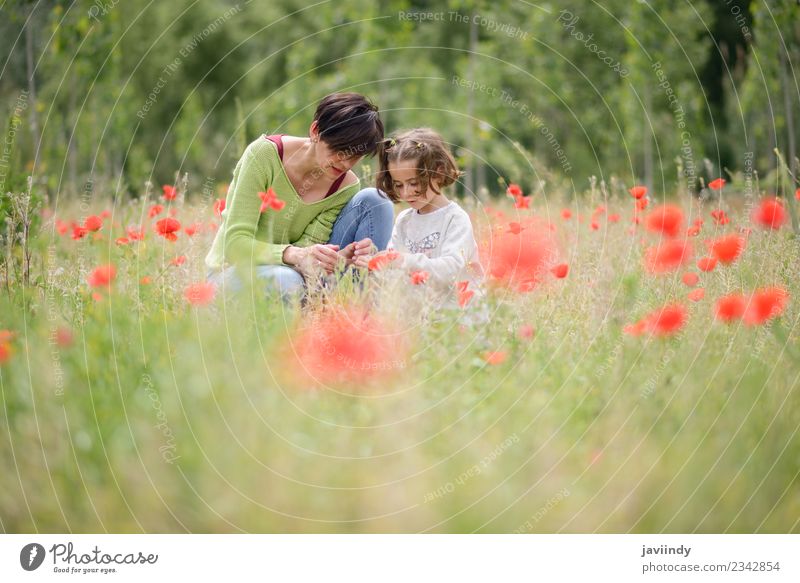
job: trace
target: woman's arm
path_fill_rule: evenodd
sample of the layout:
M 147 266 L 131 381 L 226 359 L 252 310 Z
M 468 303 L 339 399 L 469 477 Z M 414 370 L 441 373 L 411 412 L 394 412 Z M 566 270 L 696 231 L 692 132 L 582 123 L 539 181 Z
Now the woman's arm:
M 230 189 L 229 202 L 226 207 L 225 231 L 223 240 L 225 260 L 235 263 L 249 263 L 254 265 L 269 264 L 281 264 L 287 244 L 277 244 L 260 241 L 255 237 L 261 215 L 261 200 L 257 195 L 268 188 L 273 178 L 263 162 L 263 157 L 269 154 L 272 145 L 266 140 L 261 139 L 250 144 L 236 166 Z

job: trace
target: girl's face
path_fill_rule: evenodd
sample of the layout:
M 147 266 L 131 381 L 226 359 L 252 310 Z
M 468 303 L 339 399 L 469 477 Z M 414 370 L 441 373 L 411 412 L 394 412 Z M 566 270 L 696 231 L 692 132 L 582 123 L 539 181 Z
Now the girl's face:
M 393 182 L 393 188 L 396 196 L 423 215 L 439 208 L 446 199 L 442 194 L 437 194 L 432 187 L 433 179 L 425 192 L 419 192 L 420 186 L 418 175 L 417 160 L 399 160 L 388 162 L 388 169 Z

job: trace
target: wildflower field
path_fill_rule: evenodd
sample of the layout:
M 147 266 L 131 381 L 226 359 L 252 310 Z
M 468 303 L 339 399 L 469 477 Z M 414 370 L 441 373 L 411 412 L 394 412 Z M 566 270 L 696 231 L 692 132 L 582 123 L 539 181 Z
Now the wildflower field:
M 750 197 L 723 181 L 711 185 L 706 199 L 593 181 L 584 192 L 540 191 L 527 197 L 515 184 L 490 201 L 462 201 L 472 216 L 487 277 L 484 290 L 455 285 L 459 309 L 437 309 L 426 293 L 425 273 L 403 274 L 378 261 L 357 279 L 344 274 L 337 285 L 313 285 L 303 306 L 249 286 L 237 294 L 206 284 L 204 258 L 219 222 L 223 204 L 179 184 L 131 201 L 38 205 L 23 194 L 12 195 L 17 239 L 6 246 L 0 308 L 0 429 L 0 518 L 8 532 L 800 532 L 800 428 L 798 314 L 800 254 L 789 216 L 789 201 L 763 192 Z M 281 213 L 281 205 L 267 195 L 264 213 Z

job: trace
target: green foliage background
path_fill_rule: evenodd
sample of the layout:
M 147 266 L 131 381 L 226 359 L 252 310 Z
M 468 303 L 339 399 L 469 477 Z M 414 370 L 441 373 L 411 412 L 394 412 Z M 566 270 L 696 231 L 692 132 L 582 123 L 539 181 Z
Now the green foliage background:
M 189 2 L 42 1 L 7 1 L 0 9 L 0 53 L 5 58 L 0 81 L 0 101 L 9 120 L 21 93 L 29 92 L 23 127 L 16 137 L 4 188 L 14 191 L 31 171 L 50 196 L 81 193 L 89 182 L 105 196 L 138 192 L 144 181 L 171 182 L 177 170 L 189 172 L 196 187 L 209 177 L 225 182 L 244 142 L 263 132 L 306 133 L 317 100 L 331 91 L 359 90 L 379 103 L 389 130 L 425 124 L 439 128 L 454 145 L 467 172 L 462 190 L 496 189 L 497 177 L 522 183 L 528 190 L 559 177 L 585 186 L 586 177 L 618 175 L 626 182 L 642 181 L 662 192 L 676 183 L 676 157 L 689 157 L 701 178 L 743 169 L 746 153 L 753 152 L 757 170 L 766 176 L 775 165 L 774 147 L 794 155 L 793 135 L 798 131 L 798 82 L 794 66 L 800 54 L 800 7 L 793 1 L 702 0 L 529 2 L 364 0 L 310 4 L 293 0 L 262 2 L 199 0 Z M 691 148 L 682 154 L 682 131 L 652 66 L 659 61 L 684 115 Z M 598 57 L 597 51 L 626 70 L 624 76 Z M 454 83 L 454 76 L 478 85 L 474 91 Z M 137 115 L 158 88 L 148 112 Z

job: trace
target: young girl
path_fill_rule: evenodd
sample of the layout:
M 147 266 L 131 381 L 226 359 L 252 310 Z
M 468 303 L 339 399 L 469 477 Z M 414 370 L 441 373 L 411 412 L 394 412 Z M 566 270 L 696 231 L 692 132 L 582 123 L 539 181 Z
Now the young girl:
M 387 253 L 381 254 L 385 261 L 406 271 L 410 278 L 449 296 L 450 304 L 459 303 L 464 305 L 475 291 L 482 275 L 477 246 L 469 216 L 459 205 L 445 196 L 442 190 L 455 182 L 460 174 L 451 152 L 439 134 L 428 128 L 418 128 L 400 133 L 384 142 L 378 153 L 380 166 L 377 177 L 377 187 L 396 203 L 403 201 L 411 207 L 400 213 L 395 222 Z M 373 258 L 363 257 L 355 263 L 365 268 Z

